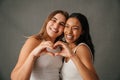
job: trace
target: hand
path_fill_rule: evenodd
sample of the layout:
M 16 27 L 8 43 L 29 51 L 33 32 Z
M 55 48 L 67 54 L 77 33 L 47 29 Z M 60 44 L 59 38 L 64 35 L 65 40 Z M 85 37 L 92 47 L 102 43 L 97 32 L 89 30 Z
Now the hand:
M 53 49 L 53 43 L 50 41 L 42 41 L 32 52 L 34 56 L 39 57 L 40 56 L 42 52 L 44 52 L 50 55 L 54 56 L 55 55 L 51 52 L 49 52 L 45 49 L 48 48 Z
M 55 43 L 54 46 L 54 47 L 59 46 L 61 47 L 61 51 L 54 54 L 57 55 L 55 56 L 60 55 L 66 57 L 71 57 L 73 52 L 72 51 L 68 45 L 69 44 L 59 41 Z
M 51 49 L 47 47 L 46 49 L 47 51 L 55 54 L 56 53 L 61 51 L 61 50 L 60 46 L 55 46 L 57 47 L 53 47 L 53 49 Z

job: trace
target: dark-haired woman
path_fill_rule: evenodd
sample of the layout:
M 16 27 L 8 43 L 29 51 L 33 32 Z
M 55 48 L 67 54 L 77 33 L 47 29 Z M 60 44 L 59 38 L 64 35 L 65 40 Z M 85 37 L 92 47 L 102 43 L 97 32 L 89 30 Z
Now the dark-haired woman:
M 64 31 L 64 35 L 65 41 L 66 43 L 60 41 L 55 44 L 56 45 L 60 45 L 62 47 L 62 51 L 58 53 L 56 53 L 56 55 L 60 55 L 65 57 L 63 65 L 61 72 L 62 76 L 62 80 L 99 80 L 98 76 L 95 69 L 93 65 L 94 57 L 94 48 L 91 38 L 89 30 L 89 27 L 87 19 L 83 14 L 79 13 L 72 13 L 69 17 L 67 21 L 66 22 L 65 28 Z

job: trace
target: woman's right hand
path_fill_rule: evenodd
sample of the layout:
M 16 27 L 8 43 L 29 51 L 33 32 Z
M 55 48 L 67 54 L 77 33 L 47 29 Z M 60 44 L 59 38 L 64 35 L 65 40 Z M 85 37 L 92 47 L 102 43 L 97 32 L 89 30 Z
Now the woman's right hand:
M 45 41 L 43 40 L 34 50 L 33 48 L 32 54 L 37 57 L 39 57 L 43 51 L 48 54 L 52 56 L 54 56 L 54 54 L 50 52 L 49 52 L 45 49 L 48 48 L 53 49 L 53 43 L 50 41 Z
M 54 54 L 57 56 L 58 55 L 65 57 L 69 57 L 73 56 L 72 52 L 73 53 L 69 46 L 68 45 L 68 44 L 61 41 L 57 41 L 54 45 L 55 46 L 60 46 L 61 47 L 61 51 Z

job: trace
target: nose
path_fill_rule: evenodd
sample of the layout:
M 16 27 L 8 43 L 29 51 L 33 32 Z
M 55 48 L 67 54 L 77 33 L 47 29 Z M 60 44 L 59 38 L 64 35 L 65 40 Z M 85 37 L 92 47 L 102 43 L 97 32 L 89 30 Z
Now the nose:
M 54 27 L 56 30 L 59 26 L 59 23 L 54 23 Z
M 67 34 L 72 34 L 72 29 L 69 27 L 68 27 L 64 29 L 64 33 Z
M 68 28 L 67 32 L 68 34 L 72 34 L 72 28 Z

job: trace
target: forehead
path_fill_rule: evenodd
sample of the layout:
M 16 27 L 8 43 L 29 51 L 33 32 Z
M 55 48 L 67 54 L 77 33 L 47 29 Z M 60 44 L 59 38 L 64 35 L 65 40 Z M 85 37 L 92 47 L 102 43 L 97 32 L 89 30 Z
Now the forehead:
M 70 25 L 75 25 L 80 26 L 80 21 L 76 18 L 72 18 L 72 17 L 68 19 L 66 23 Z
M 66 18 L 65 17 L 62 13 L 58 13 L 52 17 L 60 21 L 65 22 Z

